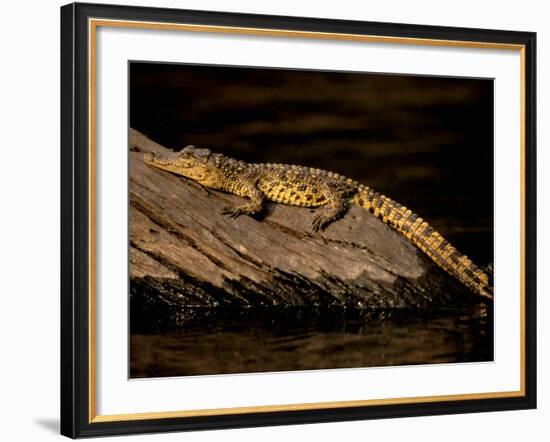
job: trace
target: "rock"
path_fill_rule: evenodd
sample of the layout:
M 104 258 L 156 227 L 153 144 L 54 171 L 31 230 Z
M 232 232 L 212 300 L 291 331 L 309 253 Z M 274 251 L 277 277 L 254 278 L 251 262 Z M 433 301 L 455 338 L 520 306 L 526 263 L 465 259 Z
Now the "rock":
M 324 306 L 366 309 L 411 309 L 445 307 L 475 300 L 471 293 L 438 267 L 405 238 L 360 208 L 352 207 L 344 218 L 332 224 L 323 233 L 313 233 L 311 227 L 314 210 L 269 203 L 261 218 L 242 217 L 231 219 L 221 213 L 223 206 L 243 204 L 241 197 L 205 189 L 191 180 L 144 165 L 143 152 L 160 152 L 168 150 L 132 129 L 130 133 L 130 270 L 132 310 L 145 314 L 151 308 L 182 312 L 182 307 L 210 308 L 228 306 Z

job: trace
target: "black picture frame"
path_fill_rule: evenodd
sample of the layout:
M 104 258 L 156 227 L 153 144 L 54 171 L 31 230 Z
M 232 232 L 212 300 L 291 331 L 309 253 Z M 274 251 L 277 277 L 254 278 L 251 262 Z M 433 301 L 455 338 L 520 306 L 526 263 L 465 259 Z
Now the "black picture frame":
M 108 435 L 278 425 L 477 412 L 536 408 L 536 138 L 536 33 L 524 32 L 321 19 L 198 11 L 174 9 L 74 3 L 61 7 L 61 433 L 70 438 Z M 90 377 L 90 342 L 89 265 L 90 247 L 88 233 L 90 223 L 89 142 L 89 22 L 90 18 L 237 27 L 241 28 L 272 29 L 304 32 L 346 34 L 496 44 L 518 45 L 522 47 L 524 62 L 524 211 L 525 252 L 524 257 L 524 396 L 362 406 L 246 413 L 210 416 L 149 418 L 134 420 L 95 421 L 91 418 Z

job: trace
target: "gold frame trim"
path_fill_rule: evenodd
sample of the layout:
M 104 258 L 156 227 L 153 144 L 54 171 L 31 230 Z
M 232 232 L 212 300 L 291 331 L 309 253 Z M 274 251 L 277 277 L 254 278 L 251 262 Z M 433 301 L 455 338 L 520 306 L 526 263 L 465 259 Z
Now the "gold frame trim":
M 89 408 L 88 421 L 91 423 L 224 415 L 234 415 L 250 413 L 325 409 L 451 401 L 523 397 L 526 392 L 525 367 L 525 296 L 525 150 L 526 146 L 525 135 L 526 80 L 525 45 L 515 44 L 398 37 L 284 30 L 276 29 L 235 27 L 103 19 L 90 18 L 88 22 L 89 48 L 89 188 L 90 195 L 89 202 L 89 325 Z M 520 390 L 516 391 L 478 393 L 344 401 L 207 409 L 104 415 L 96 415 L 96 286 L 95 282 L 96 268 L 96 89 L 96 31 L 99 26 L 108 27 L 131 28 L 225 34 L 282 37 L 397 44 L 401 44 L 520 51 L 520 133 L 521 203 L 520 277 L 521 281 L 520 298 Z

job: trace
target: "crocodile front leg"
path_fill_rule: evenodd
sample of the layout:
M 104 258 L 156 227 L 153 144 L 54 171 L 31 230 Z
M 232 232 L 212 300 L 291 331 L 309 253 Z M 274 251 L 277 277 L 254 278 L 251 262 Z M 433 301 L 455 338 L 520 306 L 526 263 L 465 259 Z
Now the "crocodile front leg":
M 222 214 L 227 215 L 231 218 L 236 218 L 242 215 L 247 215 L 252 216 L 260 213 L 263 211 L 265 198 L 262 192 L 257 188 L 257 178 L 251 174 L 247 174 L 238 180 L 238 189 L 237 194 L 243 197 L 249 198 L 250 201 L 246 204 L 236 207 L 226 207 L 222 209 Z

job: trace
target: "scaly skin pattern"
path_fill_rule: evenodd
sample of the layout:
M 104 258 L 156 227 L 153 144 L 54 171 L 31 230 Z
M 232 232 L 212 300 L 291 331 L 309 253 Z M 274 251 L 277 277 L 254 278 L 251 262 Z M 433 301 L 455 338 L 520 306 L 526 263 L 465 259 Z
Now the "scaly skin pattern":
M 425 253 L 440 267 L 459 280 L 473 291 L 488 299 L 493 300 L 493 288 L 490 283 L 488 275 L 458 251 L 425 221 L 406 207 L 364 185 L 335 173 L 323 170 L 300 166 L 280 164 L 250 164 L 214 153 L 209 150 L 188 146 L 180 152 L 172 154 L 145 153 L 144 160 L 147 164 L 191 179 L 208 188 L 219 190 L 247 198 L 248 202 L 242 206 L 224 209 L 223 213 L 235 218 L 241 215 L 253 215 L 261 212 L 266 200 L 301 207 L 324 207 L 315 217 L 313 223 L 313 231 L 322 230 L 331 223 L 343 217 L 351 204 L 364 208 L 377 218 L 403 235 Z

